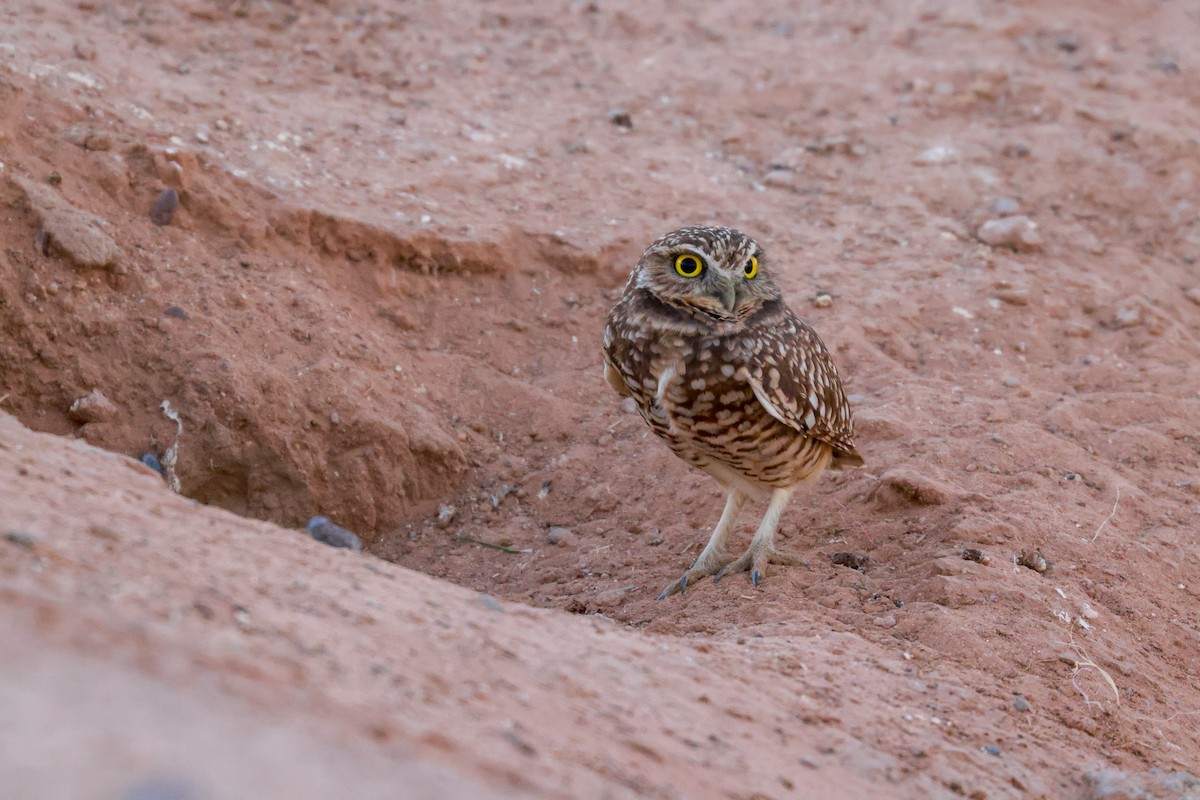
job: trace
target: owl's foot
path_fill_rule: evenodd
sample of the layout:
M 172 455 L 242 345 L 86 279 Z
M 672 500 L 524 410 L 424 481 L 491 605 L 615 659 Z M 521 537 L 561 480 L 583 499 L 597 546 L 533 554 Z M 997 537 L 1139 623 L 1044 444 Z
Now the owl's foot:
M 742 555 L 718 571 L 713 579 L 715 583 L 726 575 L 749 571 L 753 584 L 756 588 L 766 572 L 766 565 L 771 564 L 787 566 L 807 565 L 807 561 L 799 556 L 778 551 L 772 547 L 762 546 L 753 545 Z
M 669 584 L 656 599 L 661 600 L 677 593 L 684 593 L 689 585 L 704 577 L 718 572 L 721 568 L 721 563 L 715 559 L 703 559 L 697 561 L 693 566 L 683 573 L 680 579 Z

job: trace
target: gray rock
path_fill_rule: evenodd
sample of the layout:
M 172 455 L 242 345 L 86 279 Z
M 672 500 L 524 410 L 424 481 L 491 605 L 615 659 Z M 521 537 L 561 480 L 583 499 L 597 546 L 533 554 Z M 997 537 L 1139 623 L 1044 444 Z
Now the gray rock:
M 309 520 L 306 527 L 313 539 L 333 547 L 346 548 L 356 551 L 361 551 L 364 547 L 358 536 L 352 532 L 333 523 L 324 516 L 316 516 Z

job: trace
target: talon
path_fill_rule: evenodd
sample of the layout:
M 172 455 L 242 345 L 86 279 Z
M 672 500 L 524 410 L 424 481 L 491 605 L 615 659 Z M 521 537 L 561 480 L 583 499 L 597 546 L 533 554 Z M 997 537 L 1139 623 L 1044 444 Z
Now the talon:
M 724 567 L 714 575 L 713 580 L 714 584 L 719 582 L 724 576 L 726 571 Z
M 660 601 L 667 597 L 671 587 L 666 587 L 668 588 L 664 589 L 656 599 Z
M 760 571 L 756 569 L 752 571 L 751 575 L 753 586 L 757 588 L 759 584 L 760 580 Z
M 679 584 L 679 590 L 681 595 L 686 593 L 687 580 L 688 579 L 686 574 L 681 577 Z

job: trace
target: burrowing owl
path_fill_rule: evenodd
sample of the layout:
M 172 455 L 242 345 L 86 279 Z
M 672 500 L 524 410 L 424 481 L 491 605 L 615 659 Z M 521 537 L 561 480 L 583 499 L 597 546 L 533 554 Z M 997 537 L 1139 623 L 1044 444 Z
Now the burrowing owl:
M 690 569 L 664 589 L 659 599 L 685 590 L 689 582 L 716 573 L 716 577 L 748 570 L 756 587 L 768 563 L 789 565 L 800 560 L 775 549 L 774 532 L 792 491 L 830 466 L 862 465 L 853 441 L 853 421 L 838 373 L 825 346 L 812 328 L 789 309 L 772 277 L 773 267 L 763 250 L 743 232 L 723 227 L 686 227 L 664 235 L 650 245 L 633 270 L 623 294 L 608 317 L 604 338 L 605 371 L 608 382 L 620 395 L 634 399 L 643 418 L 680 458 L 715 478 L 729 492 L 724 511 L 708 543 Z M 747 551 L 735 560 L 728 557 L 724 547 L 740 510 L 749 497 L 769 497 L 769 505 Z

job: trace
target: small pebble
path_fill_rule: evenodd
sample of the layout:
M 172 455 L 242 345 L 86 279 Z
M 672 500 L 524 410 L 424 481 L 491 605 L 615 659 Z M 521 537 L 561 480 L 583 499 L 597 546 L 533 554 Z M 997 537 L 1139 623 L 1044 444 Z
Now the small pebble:
M 1021 381 L 1020 377 L 1012 374 L 1010 374 L 1003 377 L 1003 385 L 1009 388 L 1015 388 L 1021 385 Z
M 917 156 L 914 163 L 923 166 L 955 162 L 958 157 L 958 152 L 955 147 L 944 145 L 936 145 L 925 150 Z
M 634 414 L 638 412 L 638 408 L 636 400 L 631 397 L 623 398 L 622 405 L 622 409 L 627 413 Z
M 481 593 L 477 595 L 477 599 L 489 609 L 496 612 L 503 612 L 504 610 L 503 606 L 493 597 L 486 594 Z
M 146 453 L 141 456 L 140 460 L 143 464 L 157 472 L 165 479 L 167 478 L 167 473 L 159 458 L 153 453 Z
M 4 538 L 8 541 L 16 545 L 27 548 L 31 548 L 35 546 L 37 539 L 33 534 L 21 531 L 10 531 L 5 533 Z
M 94 389 L 85 396 L 78 399 L 73 402 L 68 412 L 72 419 L 82 423 L 103 422 L 111 419 L 117 414 L 117 408 L 99 389 Z
M 333 523 L 324 516 L 314 516 L 305 526 L 315 540 L 333 547 L 350 549 L 356 551 L 362 551 L 363 545 L 359 537 L 352 532 Z
M 554 545 L 565 544 L 570 544 L 575 538 L 573 532 L 568 528 L 560 526 L 550 527 L 547 533 L 547 542 Z
M 1030 705 L 1024 696 L 1020 694 L 1015 694 L 1013 701 L 1013 708 L 1019 712 L 1026 712 L 1030 710 Z
M 1127 307 L 1118 308 L 1114 315 L 1113 324 L 1117 329 L 1124 329 L 1136 326 L 1140 323 L 1141 319 L 1140 309 L 1136 306 L 1125 306 Z
M 453 506 L 447 505 L 440 508 L 436 519 L 437 528 L 447 528 L 455 519 L 457 515 L 457 509 Z
M 856 554 L 848 552 L 836 552 L 831 557 L 831 562 L 835 565 L 845 566 L 857 570 L 864 570 L 869 560 L 869 556 Z
M 1042 249 L 1042 240 L 1037 231 L 1037 224 L 1024 215 L 1015 215 L 989 220 L 981 225 L 976 235 L 979 240 L 992 247 L 1006 247 L 1019 252 L 1030 252 Z
M 157 226 L 165 226 L 171 223 L 174 213 L 179 207 L 179 196 L 175 189 L 169 187 L 161 193 L 151 206 L 150 219 Z
M 1000 748 L 995 745 L 988 745 L 983 749 L 989 754 L 995 756 L 999 756 L 1001 752 Z
M 164 316 L 181 320 L 187 320 L 189 316 L 184 308 L 177 305 L 168 306 L 164 311 Z
M 630 129 L 633 127 L 631 115 L 628 111 L 619 108 L 611 110 L 608 114 L 608 118 L 611 123 L 621 128 Z
M 986 565 L 990 562 L 990 558 L 981 550 L 974 548 L 967 548 L 962 551 L 961 556 L 963 559 Z
M 826 293 L 817 294 L 813 301 L 814 306 L 818 308 L 826 308 L 832 305 L 833 301 L 832 296 Z
M 1049 563 L 1041 553 L 1036 550 L 1023 550 L 1018 557 L 1017 564 L 1028 568 L 1039 573 L 1045 573 L 1049 568 Z
M 874 618 L 873 623 L 877 626 L 884 628 L 891 628 L 896 626 L 897 620 L 895 616 L 890 614 L 888 615 L 881 616 Z

